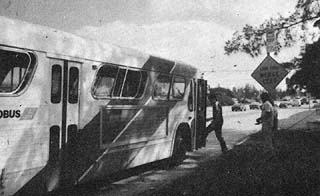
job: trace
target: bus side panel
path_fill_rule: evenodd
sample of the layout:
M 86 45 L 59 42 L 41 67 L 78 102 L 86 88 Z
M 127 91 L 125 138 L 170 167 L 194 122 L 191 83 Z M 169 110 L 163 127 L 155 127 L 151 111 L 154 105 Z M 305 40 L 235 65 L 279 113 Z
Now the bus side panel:
M 126 145 L 131 143 L 135 143 L 144 142 L 149 140 L 153 140 L 166 137 L 168 133 L 168 112 L 169 108 L 166 106 L 135 106 L 137 107 L 128 106 L 131 108 L 122 108 L 125 106 L 118 106 L 118 108 L 102 108 L 101 111 L 102 116 L 101 123 L 101 142 L 102 146 L 106 148 L 110 146 L 119 145 Z
M 26 91 L 19 96 L 7 97 L 1 97 L 1 111 L 3 114 L 7 111 L 11 112 L 15 111 L 16 114 L 11 116 L 2 115 L 0 118 L 0 146 L 0 171 L 1 175 L 0 186 L 0 191 L 1 195 L 10 195 L 14 193 L 22 187 L 39 172 L 45 167 L 48 159 L 49 135 L 47 121 L 49 116 L 47 103 L 48 91 L 49 87 L 47 81 L 46 83 L 48 77 L 46 67 L 41 65 L 46 64 L 45 55 L 38 53 L 38 65 L 30 85 L 28 86 Z
M 137 100 L 124 100 L 94 99 L 89 91 L 92 83 L 87 81 L 93 81 L 94 73 L 90 66 L 83 66 L 83 73 L 88 73 L 84 77 L 81 89 L 80 114 L 80 124 L 79 154 L 78 166 L 80 173 L 84 172 L 78 181 L 82 182 L 107 175 L 123 169 L 129 168 L 161 159 L 168 158 L 171 154 L 173 135 L 172 129 L 178 126 L 176 121 L 183 119 L 187 110 L 186 102 L 187 98 L 183 101 L 156 101 L 151 99 L 153 81 L 155 76 L 151 73 L 144 98 Z
M 173 150 L 174 144 L 174 138 L 176 134 L 176 131 L 178 131 L 178 127 L 182 124 L 187 124 L 189 129 L 183 130 L 183 136 L 184 134 L 186 140 L 186 144 L 191 146 L 191 122 L 193 114 L 188 111 L 187 104 L 187 100 L 181 100 L 183 101 L 179 101 L 175 107 L 171 110 L 169 115 L 169 119 L 172 119 L 169 128 L 172 140 L 171 148 L 171 152 L 170 154 L 172 155 L 174 148 Z M 192 149 L 187 149 L 190 150 Z
M 154 157 L 142 158 L 142 156 L 147 157 L 144 153 L 153 151 L 160 142 L 156 140 L 163 138 L 161 143 L 167 142 L 168 114 L 168 106 L 154 106 L 150 103 L 151 97 L 151 90 L 152 81 L 148 82 L 144 98 L 133 100 L 126 100 L 94 99 L 89 90 L 94 79 L 95 70 L 88 66 L 83 66 L 83 72 L 88 74 L 83 79 L 83 83 L 81 89 L 80 114 L 80 130 L 79 149 L 81 156 L 77 162 L 79 163 L 78 169 L 85 173 L 80 177 L 80 181 L 88 181 L 98 175 L 103 176 L 120 170 L 125 168 L 129 168 L 169 156 L 169 150 L 163 150 L 164 156 L 156 155 Z M 154 140 L 153 142 L 149 143 L 149 140 Z M 161 110 L 161 114 L 156 113 Z M 99 171 L 95 170 L 98 166 Z M 83 179 L 85 175 L 87 179 Z
M 114 147 L 107 153 L 101 156 L 97 162 L 91 166 L 89 170 L 86 173 L 84 177 L 80 179 L 80 183 L 84 183 L 96 179 L 100 179 L 107 175 L 109 175 L 118 171 L 131 168 L 165 158 L 162 156 L 166 153 L 167 155 L 170 151 L 170 146 L 171 140 L 163 139 L 153 140 L 147 142 L 139 143 L 123 146 Z

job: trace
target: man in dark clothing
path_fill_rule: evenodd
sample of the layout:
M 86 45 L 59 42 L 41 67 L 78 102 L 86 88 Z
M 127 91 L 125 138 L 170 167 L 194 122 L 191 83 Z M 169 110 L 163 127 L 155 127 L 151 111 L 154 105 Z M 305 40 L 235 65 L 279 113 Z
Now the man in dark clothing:
M 220 104 L 217 99 L 217 96 L 213 94 L 211 94 L 210 93 L 209 98 L 210 103 L 211 101 L 213 114 L 212 120 L 208 127 L 207 128 L 207 134 L 208 134 L 214 130 L 215 132 L 216 137 L 218 140 L 220 144 L 222 152 L 224 153 L 227 151 L 227 147 L 223 137 L 222 136 L 222 131 L 223 119 L 222 108 Z

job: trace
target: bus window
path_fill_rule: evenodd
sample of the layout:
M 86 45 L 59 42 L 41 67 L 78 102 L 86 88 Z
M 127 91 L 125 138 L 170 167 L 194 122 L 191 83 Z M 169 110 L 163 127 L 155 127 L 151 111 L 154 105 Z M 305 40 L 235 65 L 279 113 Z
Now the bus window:
M 70 69 L 69 86 L 69 97 L 68 99 L 69 103 L 73 104 L 78 102 L 78 93 L 79 77 L 79 69 L 75 67 L 71 67 Z
M 140 71 L 128 70 L 127 74 L 123 88 L 122 97 L 135 97 L 137 95 L 140 82 L 141 78 L 141 74 Z
M 60 134 L 60 130 L 59 126 L 54 126 L 50 127 L 49 133 L 50 135 L 49 148 L 49 160 L 50 162 L 54 162 L 58 161 L 59 155 L 59 146 Z
M 61 99 L 61 87 L 62 73 L 62 69 L 60 65 L 55 64 L 55 65 L 52 66 L 52 73 L 51 90 L 51 102 L 54 103 L 60 103 Z
M 111 97 L 112 88 L 113 88 L 116 77 L 118 72 L 118 68 L 113 66 L 107 65 L 105 65 L 101 67 L 98 72 L 96 78 L 92 91 L 94 96 L 98 98 L 109 97 Z
M 148 75 L 146 71 L 141 71 L 141 79 L 140 81 L 138 93 L 137 92 L 136 98 L 140 98 L 143 94 L 144 93 L 147 81 L 147 77 Z
M 184 95 L 185 89 L 185 79 L 181 77 L 177 77 L 175 76 L 173 80 L 172 86 L 171 90 L 170 99 L 182 99 Z
M 35 60 L 34 59 L 34 56 L 30 53 L 26 53 L 20 52 L 1 49 L 0 50 L 0 93 L 8 93 L 21 91 L 26 85 L 28 81 L 31 77 L 31 75 L 33 72 L 35 63 L 31 61 Z
M 92 89 L 93 96 L 97 98 L 109 97 L 128 98 L 138 98 L 142 96 L 144 92 L 147 80 L 147 76 L 148 76 L 146 71 L 129 70 L 122 68 L 118 68 L 114 66 L 106 65 L 100 68 L 97 74 L 95 83 Z
M 190 88 L 188 89 L 190 89 L 188 99 L 188 109 L 191 113 L 193 110 L 193 88 L 194 84 L 191 80 L 190 84 Z
M 159 74 L 156 81 L 154 85 L 154 89 L 153 98 L 156 99 L 163 100 L 168 99 L 168 95 L 171 81 L 171 77 L 169 75 Z
M 113 96 L 116 97 L 120 97 L 121 92 L 125 76 L 127 71 L 126 69 L 122 69 L 120 68 L 118 73 L 117 76 L 114 89 L 113 92 Z

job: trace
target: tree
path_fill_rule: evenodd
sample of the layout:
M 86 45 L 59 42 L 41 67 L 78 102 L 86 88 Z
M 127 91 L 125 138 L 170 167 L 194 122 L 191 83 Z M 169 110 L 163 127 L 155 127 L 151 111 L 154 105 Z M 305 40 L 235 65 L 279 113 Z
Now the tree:
M 234 103 L 234 101 L 232 99 L 234 96 L 231 90 L 225 88 L 219 87 L 215 88 L 210 88 L 209 90 L 209 94 L 214 94 L 219 95 L 219 100 L 221 105 L 224 106 L 229 105 L 233 105 Z
M 266 46 L 265 35 L 268 28 L 274 29 L 277 37 L 275 56 L 279 53 L 281 49 L 291 46 L 300 40 L 303 43 L 310 43 L 315 42 L 314 44 L 310 44 L 306 46 L 305 52 L 301 53 L 302 59 L 295 58 L 290 62 L 281 65 L 289 69 L 296 69 L 297 71 L 288 82 L 288 92 L 294 93 L 298 90 L 306 90 L 314 96 L 320 97 L 320 58 L 316 55 L 320 52 L 319 47 L 320 43 L 317 41 L 319 37 L 319 33 L 311 32 L 309 31 L 308 24 L 312 23 L 316 26 L 320 28 L 320 0 L 298 0 L 293 13 L 287 17 L 280 15 L 270 18 L 263 23 L 257 26 L 245 25 L 241 32 L 236 31 L 231 39 L 226 42 L 225 47 L 225 52 L 229 55 L 233 53 L 242 52 L 248 54 L 252 57 L 255 57 L 261 54 L 263 48 Z
M 313 96 L 320 97 L 320 65 L 319 67 L 320 59 L 320 40 L 312 44 L 306 46 L 306 51 L 301 60 L 297 63 L 299 68 L 295 74 L 291 77 L 289 85 L 290 89 L 306 90 L 306 91 L 311 93 L 312 95 Z
M 255 86 L 248 84 L 247 83 L 244 87 L 240 87 L 240 88 L 233 87 L 232 91 L 234 95 L 240 103 L 241 102 L 246 103 L 246 102 L 255 100 L 256 101 L 261 101 L 260 98 L 260 94 L 264 91 L 256 89 Z M 276 93 L 274 98 L 273 96 L 273 99 L 280 99 L 286 96 L 290 95 L 290 91 L 288 90 L 282 91 L 284 90 L 278 89 L 276 89 Z M 291 94 L 294 95 L 292 92 Z
M 238 88 L 234 87 L 233 88 L 233 93 L 238 100 L 238 101 L 242 102 L 246 100 L 246 99 L 257 100 L 260 93 L 253 85 L 247 84 L 243 87 Z
M 318 34 L 309 32 L 307 26 L 306 27 L 307 22 L 320 18 L 320 0 L 298 0 L 295 7 L 295 11 L 289 16 L 285 17 L 279 14 L 278 16 L 270 18 L 261 24 L 257 26 L 252 26 L 248 24 L 244 26 L 241 32 L 236 31 L 231 39 L 227 41 L 224 48 L 227 55 L 229 55 L 233 53 L 242 52 L 246 53 L 253 57 L 260 55 L 262 50 L 266 44 L 265 39 L 265 35 L 268 28 L 274 29 L 277 37 L 276 49 L 275 54 L 278 54 L 282 48 L 291 47 L 295 43 L 300 40 L 305 42 L 309 39 L 313 40 L 318 38 Z

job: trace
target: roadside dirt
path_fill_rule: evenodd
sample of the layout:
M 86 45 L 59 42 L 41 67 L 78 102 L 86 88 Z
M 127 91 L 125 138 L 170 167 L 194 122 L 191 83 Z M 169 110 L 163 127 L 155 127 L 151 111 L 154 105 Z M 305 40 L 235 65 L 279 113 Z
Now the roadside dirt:
M 260 133 L 252 134 L 248 140 L 240 145 L 236 146 L 228 152 L 212 160 L 201 163 L 198 169 L 187 176 L 180 178 L 160 189 L 153 191 L 149 190 L 138 195 L 150 195 L 154 196 L 173 195 L 186 195 L 190 196 L 201 195 L 229 196 L 240 195 L 248 196 L 253 195 L 288 195 L 292 196 L 297 195 L 319 195 L 320 191 L 320 132 L 309 132 L 304 130 L 286 131 L 282 130 L 275 134 L 275 153 L 273 154 L 269 151 L 263 150 L 263 139 Z

